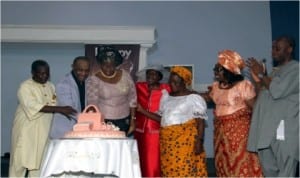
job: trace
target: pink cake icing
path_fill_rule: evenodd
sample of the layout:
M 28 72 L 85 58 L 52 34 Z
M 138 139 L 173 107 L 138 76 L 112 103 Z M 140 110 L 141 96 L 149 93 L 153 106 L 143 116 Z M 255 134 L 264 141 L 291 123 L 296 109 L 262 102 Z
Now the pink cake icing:
M 101 114 L 96 106 L 92 105 L 88 105 L 85 109 L 78 117 L 77 122 L 73 127 L 73 131 L 67 132 L 64 136 L 64 138 L 125 138 L 125 132 L 118 130 L 120 129 L 111 123 L 107 123 L 107 125 L 102 118 Z M 91 108 L 96 112 L 91 112 L 87 110 Z

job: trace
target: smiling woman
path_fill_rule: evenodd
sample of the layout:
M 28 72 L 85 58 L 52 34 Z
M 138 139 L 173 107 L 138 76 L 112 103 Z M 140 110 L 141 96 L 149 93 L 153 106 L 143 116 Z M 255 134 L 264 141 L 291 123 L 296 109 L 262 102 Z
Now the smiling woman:
M 160 122 L 150 118 L 142 112 L 137 112 L 135 122 L 136 128 L 134 133 L 134 137 L 137 141 L 138 145 L 140 160 L 142 175 L 144 177 L 161 177 L 160 164 L 159 139 Z M 159 108 L 160 100 L 162 95 L 162 91 L 165 90 L 170 91 L 170 87 L 167 83 L 163 83 L 163 79 L 169 76 L 167 72 L 162 65 L 150 65 L 139 71 L 137 75 L 142 79 L 136 83 L 137 97 L 138 107 L 141 107 L 148 111 L 157 112 Z
M 194 75 L 194 65 L 192 64 L 170 64 L 168 65 L 164 65 L 164 68 L 169 71 L 170 71 L 172 67 L 177 67 L 175 66 L 187 68 L 191 73 L 193 77 Z M 191 82 L 189 86 L 188 85 L 189 89 L 193 89 L 194 87 L 194 76 L 191 80 Z
M 145 107 L 138 105 L 137 110 L 139 112 L 151 119 L 155 121 L 160 121 L 160 127 L 159 132 L 161 175 L 163 177 L 207 177 L 206 156 L 204 148 L 204 134 L 205 122 L 208 118 L 206 111 L 207 107 L 203 98 L 199 95 L 191 91 L 186 87 L 190 85 L 192 78 L 192 74 L 190 70 L 184 67 L 179 66 L 175 66 L 170 69 L 171 73 L 169 79 L 169 83 L 171 90 L 169 94 L 165 88 L 161 92 L 161 97 L 159 105 L 159 110 L 156 112 L 150 111 Z
M 215 80 L 207 97 L 205 97 L 207 101 L 211 100 L 215 104 L 214 117 L 215 115 L 214 124 L 214 140 L 215 162 L 217 176 L 224 177 L 243 177 L 248 176 L 253 177 L 262 176 L 262 170 L 260 166 L 257 154 L 249 152 L 246 148 L 251 119 L 252 107 L 256 94 L 253 86 L 250 81 L 244 80 L 244 78 L 241 74 L 241 71 L 245 65 L 245 63 L 241 56 L 236 52 L 231 50 L 224 50 L 219 52 L 218 56 L 218 60 L 213 70 L 214 72 Z
M 98 48 L 96 60 L 100 67 L 98 71 L 88 77 L 87 82 L 87 103 L 90 104 L 96 105 L 104 116 L 105 122 L 111 122 L 115 125 L 119 127 L 121 131 L 124 131 L 129 134 L 133 131 L 134 127 L 133 122 L 133 118 L 135 118 L 136 96 L 136 91 L 133 80 L 127 71 L 123 69 L 117 68 L 123 63 L 123 58 L 119 52 L 114 48 L 110 46 L 105 46 Z
M 112 47 L 117 50 L 120 55 L 122 56 L 123 60 L 123 61 L 118 67 L 118 68 L 126 70 L 131 76 L 135 82 L 136 78 L 135 73 L 138 71 L 139 63 L 143 61 L 139 61 L 139 55 L 141 50 L 140 46 L 135 44 L 133 45 L 115 45 L 95 44 L 88 44 L 86 45 L 85 46 L 85 52 L 87 56 L 91 59 L 91 68 L 92 66 L 90 73 L 93 74 L 99 71 L 100 66 L 96 59 L 97 54 L 99 50 L 98 48 L 104 48 L 108 46 Z

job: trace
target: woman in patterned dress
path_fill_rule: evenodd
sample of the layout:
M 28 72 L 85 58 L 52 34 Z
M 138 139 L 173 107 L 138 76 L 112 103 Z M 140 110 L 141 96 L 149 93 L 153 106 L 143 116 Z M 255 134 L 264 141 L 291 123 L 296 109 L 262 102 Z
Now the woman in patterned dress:
M 191 83 L 192 79 L 192 75 L 188 68 L 176 66 L 171 69 L 171 74 L 169 80 L 169 84 L 171 88 L 170 94 L 165 90 L 163 90 L 163 94 L 160 103 L 160 108 L 158 113 L 148 112 L 139 105 L 138 106 L 137 110 L 150 118 L 160 121 L 161 125 L 160 132 L 160 148 L 161 170 L 161 177 L 207 177 L 206 161 L 206 157 L 203 145 L 205 121 L 207 118 L 206 110 L 207 108 L 204 99 L 199 95 L 187 89 L 187 88 Z
M 214 141 L 215 161 L 216 173 L 218 177 L 259 177 L 263 176 L 257 155 L 246 150 L 249 129 L 251 120 L 252 108 L 256 95 L 254 86 L 241 75 L 241 70 L 244 68 L 245 64 L 241 57 L 237 52 L 229 50 L 224 50 L 219 53 L 218 57 L 218 61 L 214 68 L 215 80 L 216 80 L 212 85 L 209 95 L 211 97 L 204 97 L 208 100 L 211 99 L 215 105 L 214 116 L 215 114 L 214 127 Z

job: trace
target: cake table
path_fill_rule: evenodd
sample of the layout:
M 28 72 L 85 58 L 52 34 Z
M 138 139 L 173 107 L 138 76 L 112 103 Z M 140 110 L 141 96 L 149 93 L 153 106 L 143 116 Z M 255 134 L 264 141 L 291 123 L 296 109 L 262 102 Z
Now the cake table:
M 112 139 L 104 138 L 90 138 L 86 139 L 60 139 L 50 140 L 42 161 L 40 177 L 59 176 L 65 173 L 71 174 L 89 173 L 103 175 L 114 175 L 121 178 L 134 178 L 141 177 L 140 165 L 136 140 L 129 138 L 110 138 Z

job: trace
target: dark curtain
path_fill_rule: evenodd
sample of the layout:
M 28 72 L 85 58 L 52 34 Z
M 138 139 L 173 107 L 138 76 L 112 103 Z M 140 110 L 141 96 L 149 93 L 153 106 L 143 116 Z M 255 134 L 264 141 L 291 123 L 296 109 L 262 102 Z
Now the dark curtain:
M 299 61 L 299 1 L 270 1 L 271 24 L 272 26 L 272 38 L 273 40 L 280 36 L 285 35 L 292 36 L 295 40 L 296 46 L 294 50 L 294 58 Z

